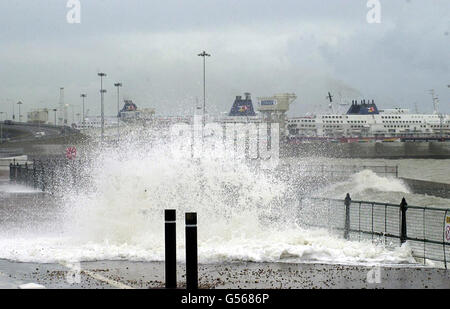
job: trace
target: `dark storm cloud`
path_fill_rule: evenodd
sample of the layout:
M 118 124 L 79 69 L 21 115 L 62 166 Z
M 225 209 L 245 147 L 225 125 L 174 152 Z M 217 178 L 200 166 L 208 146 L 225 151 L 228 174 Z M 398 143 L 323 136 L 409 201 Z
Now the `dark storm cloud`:
M 196 96 L 201 100 L 201 59 L 195 55 L 204 48 L 213 55 L 208 61 L 208 99 L 210 112 L 223 112 L 229 109 L 235 95 L 248 91 L 257 96 L 270 95 L 277 92 L 295 92 L 299 97 L 289 113 L 296 114 L 327 109 L 325 94 L 329 89 L 342 99 L 363 98 L 375 98 L 384 107 L 402 106 L 412 108 L 416 102 L 421 110 L 429 112 L 432 108 L 429 89 L 434 88 L 439 95 L 442 111 L 450 112 L 449 66 L 450 34 L 450 4 L 447 0 L 437 1 L 382 1 L 382 24 L 367 24 L 366 19 L 367 9 L 365 0 L 343 1 L 324 1 L 215 0 L 153 1 L 81 0 L 81 24 L 67 24 L 66 19 L 66 0 L 34 1 L 5 0 L 0 3 L 0 53 L 2 110 L 8 110 L 12 101 L 24 100 L 24 108 L 56 106 L 60 85 L 66 88 L 66 103 L 80 105 L 79 94 L 87 91 L 91 114 L 99 112 L 98 91 L 99 83 L 96 73 L 101 70 L 107 73 L 107 112 L 113 115 L 115 106 L 113 83 L 118 80 L 124 82 L 123 93 L 141 106 L 156 107 L 158 113 L 165 114 L 185 113 L 193 110 Z

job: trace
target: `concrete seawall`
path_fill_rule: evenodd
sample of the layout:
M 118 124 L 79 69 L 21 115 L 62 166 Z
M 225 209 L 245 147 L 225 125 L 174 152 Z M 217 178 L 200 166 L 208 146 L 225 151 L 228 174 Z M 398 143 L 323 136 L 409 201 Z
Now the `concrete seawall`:
M 450 142 L 387 142 L 378 143 L 374 142 L 358 143 L 338 143 L 328 142 L 298 143 L 288 142 L 281 144 L 281 149 L 282 155 L 287 157 L 296 156 L 320 156 L 344 158 L 381 158 L 390 159 L 415 158 L 450 159 Z

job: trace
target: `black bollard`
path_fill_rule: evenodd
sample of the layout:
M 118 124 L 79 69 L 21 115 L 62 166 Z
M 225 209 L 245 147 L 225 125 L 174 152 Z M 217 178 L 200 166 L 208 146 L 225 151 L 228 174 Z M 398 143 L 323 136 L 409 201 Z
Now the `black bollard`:
M 189 290 L 198 289 L 198 267 L 197 244 L 197 213 L 185 213 L 186 235 L 186 288 Z
M 347 193 L 344 203 L 345 205 L 345 221 L 344 234 L 344 238 L 347 239 L 349 238 L 350 224 L 350 211 L 351 199 L 349 193 Z
M 406 217 L 407 205 L 408 205 L 405 198 L 403 198 L 400 205 L 401 217 L 400 236 L 401 245 L 407 241 L 407 224 Z
M 176 266 L 176 211 L 172 209 L 166 209 L 165 212 L 165 270 L 166 288 L 175 289 L 177 285 Z

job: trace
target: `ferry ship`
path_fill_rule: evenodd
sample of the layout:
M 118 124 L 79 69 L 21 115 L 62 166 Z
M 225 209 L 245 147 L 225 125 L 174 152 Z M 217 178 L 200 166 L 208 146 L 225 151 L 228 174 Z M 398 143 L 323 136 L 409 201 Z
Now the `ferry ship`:
M 141 122 L 152 121 L 155 111 L 153 108 L 138 109 L 137 105 L 131 100 L 125 99 L 123 107 L 119 112 L 117 116 L 104 116 L 104 128 L 107 129 L 113 128 L 117 128 L 117 125 L 122 126 L 131 123 L 140 121 Z M 84 121 L 81 121 L 73 125 L 74 128 L 81 130 L 93 130 L 101 128 L 101 116 L 94 116 L 92 117 L 85 117 Z
M 386 141 L 391 141 L 405 139 L 413 139 L 448 138 L 450 135 L 450 115 L 438 114 L 413 114 L 407 109 L 398 108 L 390 109 L 379 109 L 373 100 L 371 101 L 361 100 L 359 103 L 354 99 L 346 114 L 328 114 L 289 118 L 287 122 L 288 137 L 291 139 L 298 139 L 311 140 L 324 138 L 340 140 L 345 139 L 349 141 L 358 140 L 383 139 Z

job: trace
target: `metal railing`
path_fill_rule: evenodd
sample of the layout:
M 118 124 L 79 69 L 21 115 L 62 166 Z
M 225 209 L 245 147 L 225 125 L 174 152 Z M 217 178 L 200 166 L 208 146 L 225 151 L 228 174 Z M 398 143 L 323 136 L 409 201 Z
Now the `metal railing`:
M 33 163 L 28 164 L 10 163 L 9 175 L 10 181 L 38 189 L 44 192 L 50 193 L 54 193 L 63 187 L 76 187 L 79 182 L 87 181 L 87 177 L 84 175 L 81 162 L 76 160 L 66 160 L 52 159 L 54 160 L 38 161 L 33 161 Z
M 371 240 L 378 243 L 383 243 L 388 247 L 395 247 L 402 243 L 408 241 L 413 251 L 413 256 L 420 259 L 425 263 L 429 260 L 439 262 L 446 268 L 450 257 L 450 209 L 407 205 L 405 200 L 398 204 L 351 200 L 349 194 L 345 200 L 314 197 L 305 197 L 301 198 L 297 217 L 301 225 L 324 228 L 341 233 L 346 239 L 355 240 Z M 10 164 L 10 179 L 15 182 L 27 185 L 51 193 L 57 192 L 60 187 L 76 187 L 80 183 L 85 183 L 90 181 L 83 171 L 82 162 L 65 160 L 55 161 L 50 160 L 45 162 L 36 161 L 32 164 Z
M 348 194 L 346 199 L 312 198 L 303 198 L 300 203 L 298 218 L 304 218 L 303 224 L 338 231 L 347 239 L 354 240 L 371 240 L 378 243 L 383 243 L 388 247 L 394 247 L 407 241 L 411 248 L 414 257 L 422 260 L 424 264 L 429 260 L 441 263 L 446 269 L 450 258 L 450 209 L 407 205 L 405 198 L 400 204 L 395 204 L 352 200 Z

